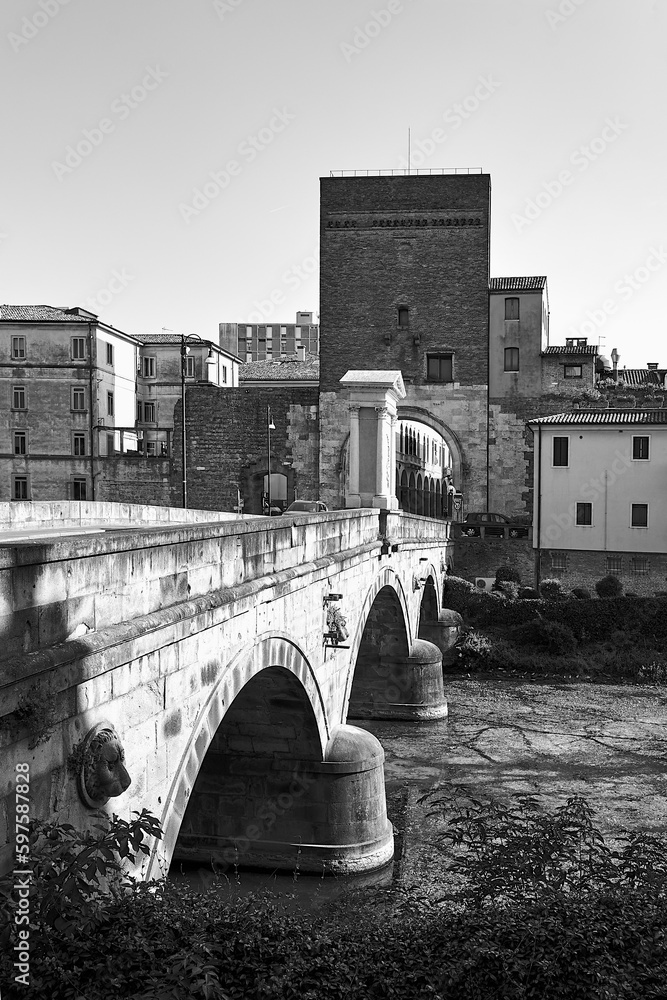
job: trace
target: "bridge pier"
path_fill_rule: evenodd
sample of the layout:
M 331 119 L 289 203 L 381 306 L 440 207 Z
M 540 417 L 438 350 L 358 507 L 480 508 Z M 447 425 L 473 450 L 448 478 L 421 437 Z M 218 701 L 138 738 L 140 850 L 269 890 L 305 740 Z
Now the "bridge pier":
M 393 830 L 386 813 L 382 746 L 374 736 L 353 726 L 339 725 L 328 742 L 323 760 L 299 760 L 281 756 L 262 756 L 208 751 L 191 795 L 174 853 L 174 859 L 195 860 L 224 867 L 238 866 L 321 873 L 354 874 L 376 869 L 389 863 L 393 856 Z
M 456 651 L 455 644 L 460 634 L 463 621 L 460 614 L 450 609 L 443 609 L 436 621 L 421 623 L 419 630 L 419 638 L 427 640 L 437 646 L 441 653 L 443 666 L 448 666 L 456 661 Z
M 441 650 L 433 643 L 422 639 L 416 639 L 408 655 L 378 653 L 375 647 L 367 645 L 361 648 L 358 655 L 348 714 L 349 718 L 400 720 L 428 720 L 446 717 L 448 710 L 444 693 Z

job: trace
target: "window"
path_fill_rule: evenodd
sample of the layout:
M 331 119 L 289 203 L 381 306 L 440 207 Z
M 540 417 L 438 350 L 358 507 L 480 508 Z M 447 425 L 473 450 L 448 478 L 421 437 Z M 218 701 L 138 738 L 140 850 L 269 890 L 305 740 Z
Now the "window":
M 512 372 L 519 371 L 519 348 L 505 348 L 504 353 L 504 370 L 507 372 Z
M 196 373 L 195 366 L 196 359 L 192 356 L 186 356 L 186 377 L 190 378 L 194 378 Z
M 588 526 L 592 526 L 592 503 L 588 502 L 577 502 L 576 507 L 576 517 L 575 522 L 577 525 Z
M 82 477 L 73 477 L 72 482 L 72 500 L 86 501 L 87 497 L 87 480 Z
M 155 402 L 145 402 L 144 405 L 144 422 L 155 422 Z
M 13 336 L 11 340 L 11 356 L 13 360 L 18 360 L 25 359 L 26 355 L 26 338 L 23 336 Z
M 14 434 L 14 455 L 25 455 L 27 452 L 27 434 L 23 431 L 16 431 Z
M 634 575 L 648 575 L 649 571 L 649 560 L 648 556 L 634 556 L 631 560 L 631 573 Z
M 631 527 L 648 527 L 648 504 L 640 503 L 640 504 L 631 504 Z
M 565 364 L 564 367 L 564 378 L 582 378 L 582 365 L 569 365 Z
M 107 391 L 107 413 L 110 417 L 114 415 L 114 393 L 111 391 Z
M 609 575 L 622 575 L 622 556 L 613 555 L 611 556 L 607 556 L 605 562 L 605 572 Z
M 519 297 L 505 298 L 505 320 L 519 320 Z
M 399 306 L 397 310 L 398 320 L 398 324 L 399 328 L 408 328 L 409 324 L 409 311 L 408 307 L 404 306 Z
M 141 401 L 137 401 L 137 414 L 136 418 L 138 423 L 142 422 L 143 416 L 143 405 Z
M 632 453 L 633 460 L 640 460 L 647 461 L 649 458 L 649 436 L 633 436 L 633 455 Z
M 77 360 L 85 359 L 86 355 L 86 340 L 82 337 L 74 337 L 71 341 L 71 355 L 72 359 Z
M 587 347 L 587 338 L 566 338 L 566 347 L 570 348 L 581 349 Z
M 559 436 L 553 438 L 553 467 L 567 467 L 569 464 L 569 438 Z
M 115 434 L 106 434 L 107 448 L 107 455 L 111 456 L 115 454 Z
M 86 453 L 86 437 L 85 433 L 75 432 L 73 435 L 73 454 L 76 456 L 84 456 Z
M 13 500 L 26 500 L 30 499 L 29 481 L 28 476 L 22 475 L 12 476 L 12 491 L 11 495 Z
M 74 411 L 84 411 L 86 408 L 85 389 L 82 387 L 74 387 L 72 390 L 72 394 L 71 409 Z
M 27 408 L 26 399 L 26 390 L 24 386 L 13 386 L 12 395 L 12 408 L 21 410 Z
M 553 551 L 551 554 L 551 568 L 552 572 L 559 572 L 563 573 L 567 571 L 567 563 L 568 557 L 566 552 L 557 552 Z
M 141 370 L 143 378 L 154 378 L 156 375 L 156 359 L 154 356 L 142 357 L 142 366 Z
M 227 381 L 227 368 L 225 365 L 221 365 L 220 372 L 221 370 L 221 383 L 226 385 Z
M 154 441 L 146 441 L 146 456 L 157 456 L 157 443 Z
M 445 355 L 427 355 L 427 378 L 431 381 L 444 383 L 453 381 L 453 354 L 447 354 Z
M 106 361 L 107 365 L 112 366 L 114 365 L 114 346 L 110 343 L 106 343 Z

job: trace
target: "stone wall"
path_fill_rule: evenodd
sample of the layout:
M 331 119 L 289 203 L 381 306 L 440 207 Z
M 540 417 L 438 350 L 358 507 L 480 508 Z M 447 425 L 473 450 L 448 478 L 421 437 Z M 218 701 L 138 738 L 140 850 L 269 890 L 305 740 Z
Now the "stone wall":
M 187 393 L 186 405 L 187 425 L 188 498 L 190 507 L 231 511 L 236 510 L 238 482 L 245 502 L 244 513 L 262 514 L 261 496 L 268 463 L 267 407 L 271 407 L 271 416 L 276 429 L 271 432 L 271 473 L 281 473 L 287 477 L 287 503 L 296 498 L 319 499 L 318 454 L 319 450 L 318 391 L 316 387 L 278 385 L 269 387 L 234 387 L 221 392 L 215 387 L 199 387 Z M 182 464 L 180 435 L 175 433 L 172 478 L 172 504 L 181 504 Z M 175 426 L 180 426 L 180 402 L 175 410 Z

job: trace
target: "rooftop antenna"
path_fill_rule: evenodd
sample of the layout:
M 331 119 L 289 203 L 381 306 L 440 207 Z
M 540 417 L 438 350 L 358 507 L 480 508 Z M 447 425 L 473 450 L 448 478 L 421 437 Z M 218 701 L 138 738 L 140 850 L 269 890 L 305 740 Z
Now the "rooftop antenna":
M 410 174 L 411 156 L 411 131 L 408 127 L 408 164 L 407 171 L 408 175 Z

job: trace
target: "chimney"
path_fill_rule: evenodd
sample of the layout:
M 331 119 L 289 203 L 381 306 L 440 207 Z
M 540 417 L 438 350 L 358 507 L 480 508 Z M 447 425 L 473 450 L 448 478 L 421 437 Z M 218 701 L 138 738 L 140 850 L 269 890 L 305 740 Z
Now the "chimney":
M 611 353 L 611 357 L 613 366 L 613 375 L 614 381 L 618 382 L 618 364 L 620 356 L 616 348 L 614 348 Z
M 297 348 L 297 360 L 300 362 L 305 362 L 306 358 L 306 349 L 304 345 L 298 345 Z

